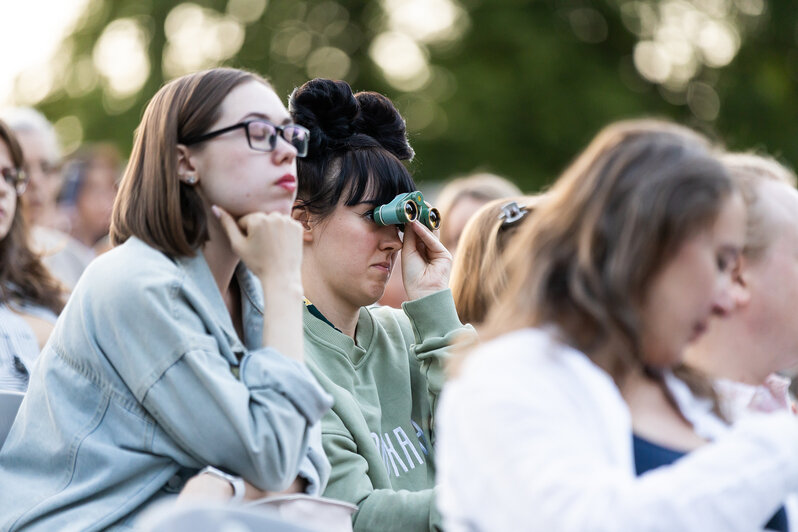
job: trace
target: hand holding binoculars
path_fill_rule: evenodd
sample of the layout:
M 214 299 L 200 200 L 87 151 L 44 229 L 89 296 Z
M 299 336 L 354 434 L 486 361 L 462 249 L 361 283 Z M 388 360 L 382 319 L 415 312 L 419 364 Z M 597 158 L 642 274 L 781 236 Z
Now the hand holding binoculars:
M 372 217 L 374 222 L 381 226 L 392 225 L 401 225 L 418 220 L 431 230 L 435 230 L 440 227 L 441 219 L 439 211 L 435 208 L 427 205 L 420 190 L 407 193 L 399 194 L 389 203 L 377 207 L 373 210 Z

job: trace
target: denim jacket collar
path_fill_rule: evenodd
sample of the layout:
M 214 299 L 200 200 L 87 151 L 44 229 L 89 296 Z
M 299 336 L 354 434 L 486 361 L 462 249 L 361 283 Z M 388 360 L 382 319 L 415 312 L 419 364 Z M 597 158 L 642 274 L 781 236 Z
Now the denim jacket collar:
M 228 340 L 233 352 L 240 356 L 247 350 L 257 349 L 262 341 L 263 313 L 263 297 L 259 282 L 252 272 L 241 262 L 236 266 L 235 275 L 241 291 L 242 316 L 244 335 L 243 340 L 239 338 L 227 309 L 225 302 L 221 294 L 202 250 L 198 249 L 193 257 L 187 256 L 177 258 L 176 263 L 182 268 L 186 275 L 186 282 L 193 283 L 210 305 L 211 310 L 221 327 Z M 238 365 L 239 360 L 229 360 L 231 364 Z

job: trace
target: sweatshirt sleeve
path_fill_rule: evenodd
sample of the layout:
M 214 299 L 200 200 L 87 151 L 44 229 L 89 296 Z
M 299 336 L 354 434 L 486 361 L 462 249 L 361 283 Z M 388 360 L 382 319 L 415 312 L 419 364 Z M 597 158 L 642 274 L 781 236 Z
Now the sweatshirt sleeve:
M 355 532 L 369 532 L 377 530 L 382 532 L 431 531 L 442 531 L 441 518 L 435 503 L 436 490 L 428 489 L 417 491 L 382 489 L 374 489 L 369 476 L 369 466 L 365 458 L 357 453 L 357 446 L 349 434 L 342 431 L 325 431 L 323 438 L 324 449 L 332 465 L 332 475 L 324 496 L 351 502 L 357 505 L 358 509 L 353 518 L 353 528 Z
M 208 333 L 202 320 L 184 298 L 176 297 L 162 284 L 149 285 L 145 282 L 120 287 L 120 293 L 99 303 L 103 324 L 97 339 L 99 346 L 127 386 L 164 431 L 185 453 L 187 457 L 174 457 L 190 468 L 210 464 L 239 475 L 260 489 L 280 491 L 292 482 L 308 454 L 314 427 L 332 404 L 331 398 L 320 386 L 305 365 L 284 356 L 268 347 L 246 352 L 240 362 L 240 374 L 238 380 L 231 371 L 228 360 L 222 356 L 216 339 Z M 311 481 L 323 482 L 323 473 L 312 467 Z M 157 439 L 152 443 L 156 453 L 159 445 Z
M 422 374 L 427 384 L 427 390 L 432 411 L 436 411 L 437 400 L 445 380 L 445 366 L 455 343 L 469 343 L 477 341 L 477 333 L 471 325 L 463 325 L 459 320 L 450 289 L 446 289 L 416 300 L 404 302 L 401 306 L 411 322 L 415 342 L 411 347 L 411 353 L 419 361 Z

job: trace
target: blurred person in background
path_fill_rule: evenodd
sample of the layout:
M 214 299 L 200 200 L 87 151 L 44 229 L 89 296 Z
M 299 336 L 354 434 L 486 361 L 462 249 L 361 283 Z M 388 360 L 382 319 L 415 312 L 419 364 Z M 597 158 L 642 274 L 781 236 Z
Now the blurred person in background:
M 436 202 L 443 221 L 440 230 L 441 243 L 456 257 L 460 237 L 468 220 L 473 216 L 480 207 L 492 200 L 523 195 L 521 191 L 514 183 L 503 177 L 488 173 L 475 173 L 470 175 L 454 179 L 446 183 L 439 193 Z
M 122 168 L 122 161 L 119 152 L 113 145 L 100 143 L 82 147 L 66 164 L 64 172 L 64 183 L 59 198 L 59 206 L 66 214 L 70 221 L 70 233 L 72 237 L 96 252 L 98 247 L 102 248 L 109 231 L 114 200 Z
M 53 278 L 35 253 L 30 249 L 26 223 L 22 214 L 21 204 L 28 182 L 21 148 L 13 133 L 7 125 L 0 121 L 0 390 L 25 391 L 33 365 L 51 333 L 58 314 L 62 309 L 65 295 L 60 284 Z
M 753 411 L 791 410 L 791 401 L 787 392 L 790 380 L 776 373 L 793 371 L 798 365 L 798 329 L 794 324 L 794 310 L 798 295 L 798 193 L 795 174 L 775 160 L 752 154 L 726 154 L 721 159 L 742 190 L 747 206 L 747 234 L 739 280 L 749 296 L 729 319 L 714 322 L 708 332 L 686 352 L 686 363 L 713 378 L 722 403 L 723 413 L 733 421 Z
M 69 235 L 69 221 L 57 208 L 57 198 L 62 185 L 61 155 L 57 137 L 52 124 L 39 112 L 31 108 L 14 108 L 3 111 L 0 115 L 17 135 L 25 158 L 25 167 L 29 177 L 29 186 L 23 198 L 23 213 L 30 229 L 30 237 L 34 251 L 41 254 L 44 263 L 58 280 L 71 290 L 94 255 L 92 251 Z
M 621 393 L 631 386 L 645 389 L 660 404 L 659 421 L 682 434 L 689 428 L 677 405 L 664 399 L 663 375 L 682 362 L 684 348 L 703 334 L 711 320 L 733 312 L 738 300 L 735 276 L 745 240 L 745 204 L 707 139 L 688 129 L 667 122 L 639 120 L 615 123 L 602 130 L 555 183 L 531 219 L 513 240 L 507 252 L 508 284 L 488 318 L 489 333 L 502 335 L 468 356 L 459 375 L 446 385 L 438 413 L 440 504 L 448 530 L 619 531 L 760 531 L 792 490 L 798 488 L 798 420 L 788 412 L 743 420 L 715 442 L 707 443 L 672 464 L 635 476 L 631 406 Z
M 746 238 L 738 281 L 749 296 L 740 302 L 739 309 L 727 319 L 714 322 L 704 336 L 686 351 L 685 363 L 710 378 L 719 404 L 720 416 L 732 423 L 757 413 L 795 410 L 789 391 L 790 379 L 784 375 L 794 372 L 798 363 L 798 330 L 795 326 L 795 304 L 798 299 L 798 193 L 795 173 L 771 158 L 752 154 L 725 154 L 721 159 L 743 192 L 748 212 Z M 774 530 L 785 530 L 798 528 L 798 505 L 794 496 L 787 500 L 788 514 L 780 513 L 769 527 Z
M 45 227 L 62 231 L 68 231 L 68 221 L 58 212 L 57 199 L 62 185 L 61 162 L 61 151 L 55 130 L 50 122 L 40 112 L 31 108 L 23 107 L 6 109 L 0 115 L 15 133 L 22 147 L 29 183 L 23 201 L 24 215 L 29 227 Z
M 450 286 L 458 313 L 462 322 L 471 324 L 479 330 L 493 305 L 506 285 L 506 273 L 502 259 L 502 254 L 519 229 L 530 218 L 540 196 L 520 196 L 513 198 L 504 198 L 491 201 L 479 208 L 467 223 L 461 235 L 459 247 L 461 252 L 454 258 L 450 282 Z
M 442 220 L 439 232 L 441 242 L 456 259 L 459 238 L 467 222 L 481 206 L 492 200 L 519 196 L 523 194 L 517 186 L 505 178 L 490 173 L 477 173 L 464 177 L 456 178 L 447 182 L 439 192 L 436 201 Z M 401 260 L 397 260 L 397 266 L 392 277 L 387 284 L 385 293 L 378 303 L 397 308 L 408 298 L 401 281 Z

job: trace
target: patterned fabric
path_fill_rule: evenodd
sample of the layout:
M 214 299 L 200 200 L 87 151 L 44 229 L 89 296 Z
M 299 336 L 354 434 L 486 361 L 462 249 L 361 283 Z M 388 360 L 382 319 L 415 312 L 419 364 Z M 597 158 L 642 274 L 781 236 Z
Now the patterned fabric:
M 25 392 L 27 388 L 30 372 L 39 354 L 40 350 L 37 339 L 31 327 L 25 320 L 22 314 L 28 314 L 54 323 L 56 319 L 55 314 L 44 308 L 27 305 L 22 307 L 15 305 L 0 303 L 0 390 Z

